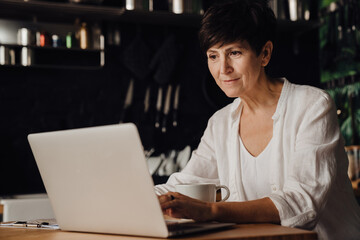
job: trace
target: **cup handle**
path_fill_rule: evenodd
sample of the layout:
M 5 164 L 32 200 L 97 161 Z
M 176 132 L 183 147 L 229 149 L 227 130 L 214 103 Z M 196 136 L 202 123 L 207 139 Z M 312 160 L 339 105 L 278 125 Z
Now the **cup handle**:
M 223 188 L 225 189 L 227 193 L 225 197 L 220 200 L 219 202 L 223 202 L 227 200 L 228 199 L 230 195 L 230 191 L 228 187 L 224 185 L 218 185 L 220 186 L 216 186 L 216 191 L 217 191 L 222 188 Z

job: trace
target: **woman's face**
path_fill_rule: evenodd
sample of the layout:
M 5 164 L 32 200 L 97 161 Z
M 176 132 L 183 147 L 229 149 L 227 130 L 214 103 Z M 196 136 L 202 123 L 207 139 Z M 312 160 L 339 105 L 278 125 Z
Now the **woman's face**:
M 211 73 L 217 84 L 228 97 L 240 97 L 245 94 L 245 95 L 251 91 L 258 82 L 263 64 L 263 54 L 258 55 L 250 47 L 250 45 L 245 41 L 221 45 L 219 44 L 210 47 L 207 52 L 208 66 Z

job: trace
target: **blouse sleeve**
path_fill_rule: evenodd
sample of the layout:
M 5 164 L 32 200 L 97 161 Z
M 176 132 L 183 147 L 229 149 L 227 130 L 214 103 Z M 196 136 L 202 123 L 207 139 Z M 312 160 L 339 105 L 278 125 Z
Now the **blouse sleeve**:
M 290 158 L 284 160 L 288 162 L 287 169 L 288 174 L 285 179 L 284 184 L 282 189 L 275 192 L 270 195 L 271 200 L 273 201 L 279 212 L 282 225 L 292 227 L 311 229 L 315 227 L 318 218 L 325 204 L 335 179 L 337 168 L 339 164 L 337 161 L 344 161 L 343 155 L 344 151 L 343 144 L 336 116 L 335 106 L 332 100 L 327 94 L 323 94 L 320 98 L 309 106 L 298 123 L 295 136 L 295 145 L 290 154 Z
M 181 172 L 173 173 L 169 178 L 166 184 L 156 185 L 155 190 L 156 194 L 160 195 L 170 191 L 174 191 L 175 190 L 174 186 L 177 184 L 186 183 L 192 183 L 203 182 L 210 183 L 219 184 L 217 169 L 217 163 L 215 159 L 215 156 L 213 144 L 214 144 L 213 137 L 214 137 L 213 130 L 213 118 L 210 118 L 206 129 L 202 137 L 199 145 L 197 149 L 193 151 L 190 159 L 186 166 Z

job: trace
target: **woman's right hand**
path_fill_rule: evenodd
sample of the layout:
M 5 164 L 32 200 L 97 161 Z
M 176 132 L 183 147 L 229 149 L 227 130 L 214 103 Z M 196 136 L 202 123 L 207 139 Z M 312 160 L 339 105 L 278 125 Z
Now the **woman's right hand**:
M 192 219 L 200 222 L 211 221 L 213 220 L 212 207 L 213 203 L 201 201 L 184 195 L 176 192 L 169 192 L 165 194 L 158 197 L 163 213 L 171 217 L 177 218 L 181 218 Z

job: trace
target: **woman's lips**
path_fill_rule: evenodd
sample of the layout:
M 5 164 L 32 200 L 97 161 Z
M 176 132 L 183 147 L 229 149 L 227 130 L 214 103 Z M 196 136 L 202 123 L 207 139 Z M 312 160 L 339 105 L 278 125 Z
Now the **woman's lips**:
M 225 83 L 223 84 L 231 84 L 236 81 L 240 79 L 238 78 L 234 79 L 224 80 L 221 80 Z

